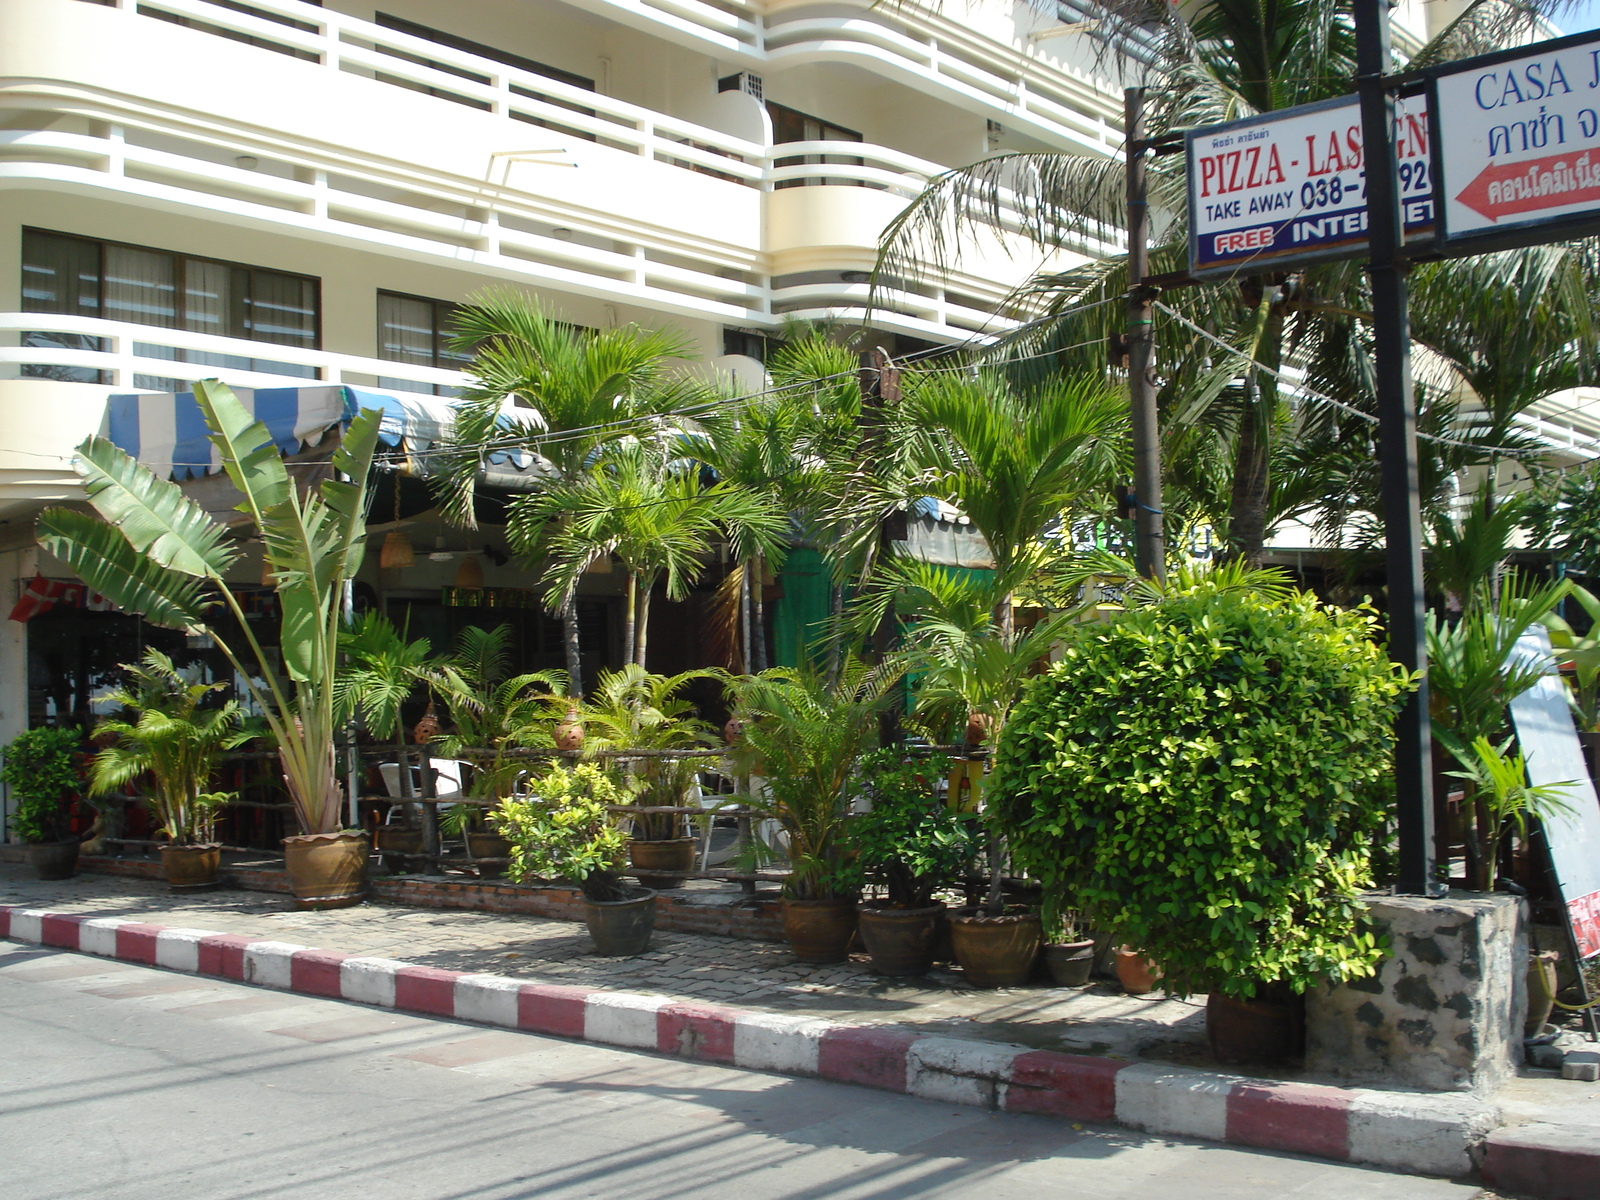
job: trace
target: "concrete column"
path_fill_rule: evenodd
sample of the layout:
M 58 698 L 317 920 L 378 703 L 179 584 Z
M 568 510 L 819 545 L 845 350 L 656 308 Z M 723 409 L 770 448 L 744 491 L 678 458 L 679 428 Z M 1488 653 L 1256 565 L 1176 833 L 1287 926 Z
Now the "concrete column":
M 1370 915 L 1391 950 L 1373 978 L 1316 988 L 1307 993 L 1307 1072 L 1347 1083 L 1444 1091 L 1490 1091 L 1512 1076 L 1521 1062 L 1522 1030 L 1527 1008 L 1526 977 L 1529 949 L 1525 902 L 1509 895 L 1453 892 L 1447 899 L 1382 895 L 1367 896 Z
M 32 577 L 36 570 L 38 551 L 31 546 L 0 553 L 0 749 L 8 744 L 28 727 L 27 625 L 6 619 L 19 596 L 21 584 Z M 5 841 L 14 841 L 10 828 L 10 817 L 14 807 L 7 789 L 0 807 L 4 819 Z

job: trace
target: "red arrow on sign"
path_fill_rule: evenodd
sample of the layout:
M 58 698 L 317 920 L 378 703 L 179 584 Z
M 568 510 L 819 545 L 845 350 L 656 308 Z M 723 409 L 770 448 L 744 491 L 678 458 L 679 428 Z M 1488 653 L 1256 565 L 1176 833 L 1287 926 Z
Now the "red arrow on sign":
M 1512 164 L 1489 165 L 1456 198 L 1459 202 L 1492 221 L 1507 215 L 1531 212 L 1586 202 L 1600 202 L 1600 163 L 1591 164 L 1589 152 L 1578 155 L 1565 154 Z

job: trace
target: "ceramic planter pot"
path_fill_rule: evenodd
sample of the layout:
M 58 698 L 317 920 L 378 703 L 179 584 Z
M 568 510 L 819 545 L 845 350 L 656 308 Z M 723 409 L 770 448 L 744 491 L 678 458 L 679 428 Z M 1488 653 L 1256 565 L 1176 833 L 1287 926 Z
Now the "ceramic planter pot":
M 391 874 L 404 874 L 411 870 L 414 859 L 422 855 L 424 849 L 423 830 L 402 826 L 379 826 L 375 834 L 375 846 L 382 859 L 384 869 Z
M 1115 964 L 1117 977 L 1126 993 L 1142 995 L 1153 991 L 1161 975 L 1160 968 L 1144 957 L 1142 953 L 1129 947 L 1124 946 L 1117 949 Z
M 968 912 L 949 917 L 954 954 L 971 986 L 985 988 L 1018 986 L 1026 982 L 1033 972 L 1042 941 L 1041 919 L 1036 913 L 990 916 Z
M 76 873 L 81 843 L 74 839 L 62 842 L 29 844 L 27 848 L 27 858 L 40 880 L 61 880 L 73 877 Z
M 584 900 L 587 927 L 599 953 L 606 956 L 629 957 L 644 953 L 649 947 L 654 925 L 656 891 L 642 887 L 629 899 L 618 901 L 604 901 Z
M 1048 944 L 1043 947 L 1043 955 L 1046 967 L 1054 983 L 1059 987 L 1084 987 L 1089 983 L 1095 959 L 1093 939 L 1070 943 Z
M 164 877 L 172 890 L 178 892 L 208 890 L 217 887 L 222 845 L 215 843 L 161 846 L 161 858 Z
M 884 976 L 913 976 L 926 974 L 931 968 L 940 945 L 946 905 L 940 903 L 924 908 L 897 908 L 885 906 L 863 907 L 858 914 L 861 939 L 871 957 L 873 970 Z
M 1561 955 L 1554 951 L 1530 953 L 1527 977 L 1528 1011 L 1525 1026 L 1525 1037 L 1537 1036 L 1549 1020 L 1554 1007 L 1555 996 L 1559 989 L 1557 964 Z
M 699 840 L 696 836 L 658 840 L 629 840 L 629 855 L 634 875 L 643 886 L 657 890 L 675 889 L 683 886 L 685 876 L 693 871 Z
M 1263 997 L 1245 1000 L 1214 993 L 1208 997 L 1206 1009 L 1207 1036 L 1213 1056 L 1219 1063 L 1239 1065 L 1283 1063 L 1304 1054 L 1304 1009 L 1302 997 L 1287 995 L 1280 999 Z
M 854 900 L 807 901 L 784 901 L 782 919 L 785 937 L 798 961 L 811 964 L 828 964 L 846 961 L 857 925 L 857 915 Z
M 489 832 L 467 832 L 465 839 L 471 856 L 474 860 L 493 859 L 505 860 L 509 858 L 511 847 L 509 842 L 498 834 Z M 498 863 L 488 863 L 476 868 L 479 878 L 494 878 L 503 877 L 508 863 L 503 861 Z
M 283 840 L 285 859 L 297 909 L 318 909 L 352 906 L 361 903 L 365 893 L 365 869 L 370 850 L 366 833 L 341 831 L 290 837 Z

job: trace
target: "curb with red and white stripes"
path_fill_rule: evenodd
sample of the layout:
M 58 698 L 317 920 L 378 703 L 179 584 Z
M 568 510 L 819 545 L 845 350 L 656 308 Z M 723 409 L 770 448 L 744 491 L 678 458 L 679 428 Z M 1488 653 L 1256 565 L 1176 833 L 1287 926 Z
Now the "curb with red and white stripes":
M 847 1025 L 800 1016 L 677 1001 L 657 996 L 522 981 L 497 975 L 448 971 L 384 958 L 342 954 L 276 941 L 113 918 L 94 918 L 0 905 L 0 937 L 299 993 L 759 1070 L 851 1083 L 951 1103 L 1126 1126 L 1151 1133 L 1213 1140 L 1447 1177 L 1467 1175 L 1482 1158 L 1487 1172 L 1495 1161 L 1494 1143 L 1485 1141 L 1501 1121 L 1497 1108 L 1471 1096 L 1400 1093 L 1269 1081 L 1212 1072 L 920 1034 L 893 1027 Z M 1516 1163 L 1518 1177 L 1541 1169 L 1536 1146 L 1503 1146 L 1502 1161 Z M 1600 1200 L 1600 1190 L 1571 1195 Z M 1600 1147 L 1595 1147 L 1591 1169 L 1600 1166 Z

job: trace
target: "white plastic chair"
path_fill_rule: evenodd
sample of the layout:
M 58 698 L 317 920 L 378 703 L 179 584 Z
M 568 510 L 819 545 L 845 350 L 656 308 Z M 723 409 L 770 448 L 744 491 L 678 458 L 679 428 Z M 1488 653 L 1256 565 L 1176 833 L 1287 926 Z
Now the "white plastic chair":
M 451 801 L 464 797 L 463 776 L 468 764 L 459 760 L 431 759 L 430 764 L 435 773 L 435 797 L 441 801 Z M 397 762 L 379 763 L 379 770 L 387 795 L 393 799 L 402 799 L 400 784 L 400 768 Z M 422 796 L 423 789 L 422 771 L 414 764 L 411 769 L 411 802 Z M 386 823 L 393 823 L 402 813 L 400 805 L 393 805 L 386 819 Z M 443 802 L 436 805 L 436 811 L 441 813 L 451 807 L 452 803 Z

